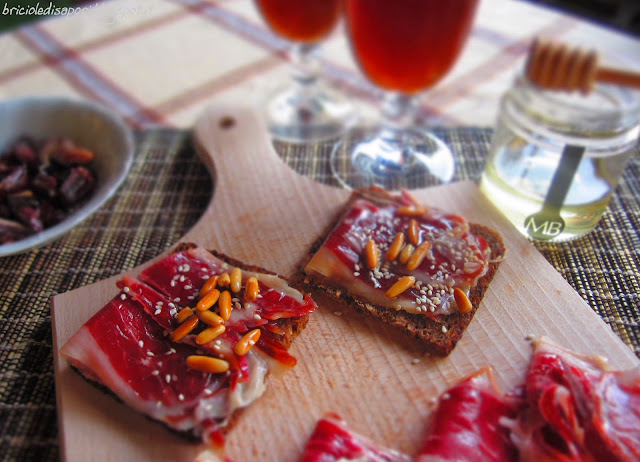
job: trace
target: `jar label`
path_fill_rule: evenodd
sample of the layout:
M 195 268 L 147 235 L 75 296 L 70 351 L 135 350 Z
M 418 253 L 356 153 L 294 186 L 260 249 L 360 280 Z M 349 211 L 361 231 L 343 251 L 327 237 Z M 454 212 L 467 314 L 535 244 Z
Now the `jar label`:
M 560 212 L 586 149 L 584 146 L 570 145 L 566 145 L 563 150 L 561 156 L 558 166 L 554 174 L 548 191 L 540 211 L 526 217 L 524 221 L 524 227 L 527 233 L 531 238 L 544 241 L 553 239 L 559 236 L 563 231 L 565 227 L 565 221 L 561 216 Z

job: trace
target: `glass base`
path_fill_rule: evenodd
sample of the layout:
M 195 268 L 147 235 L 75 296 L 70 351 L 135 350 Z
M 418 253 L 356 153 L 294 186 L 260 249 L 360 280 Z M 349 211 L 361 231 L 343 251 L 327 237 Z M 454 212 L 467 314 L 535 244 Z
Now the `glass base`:
M 359 188 L 377 185 L 389 190 L 409 189 L 446 183 L 452 180 L 455 168 L 453 156 L 449 148 L 433 134 L 416 128 L 412 128 L 404 132 L 401 144 L 392 143 L 380 136 L 380 130 L 364 129 L 354 130 L 334 147 L 330 161 L 332 172 L 342 186 L 350 188 Z
M 306 143 L 339 137 L 355 124 L 357 117 L 354 105 L 339 94 L 316 83 L 310 88 L 300 87 L 296 85 L 278 91 L 267 101 L 264 111 L 268 130 L 275 140 L 291 142 Z

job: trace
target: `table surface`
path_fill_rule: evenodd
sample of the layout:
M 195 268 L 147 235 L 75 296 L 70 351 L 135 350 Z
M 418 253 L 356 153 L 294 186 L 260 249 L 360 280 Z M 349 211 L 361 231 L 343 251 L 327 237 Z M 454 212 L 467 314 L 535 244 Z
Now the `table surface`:
M 50 310 L 50 296 L 112 276 L 146 261 L 175 243 L 197 220 L 211 198 L 212 184 L 193 148 L 189 129 L 204 109 L 222 96 L 258 106 L 266 94 L 288 78 L 288 43 L 274 36 L 264 25 L 250 0 L 207 1 L 199 0 L 114 0 L 86 4 L 85 10 L 44 20 L 0 35 L 0 98 L 54 94 L 99 101 L 120 115 L 136 129 L 136 159 L 126 183 L 102 210 L 58 241 L 18 256 L 0 257 L 0 460 L 55 460 L 59 459 Z M 456 67 L 438 86 L 423 96 L 418 113 L 423 123 L 437 126 L 455 149 L 458 166 L 456 179 L 477 179 L 483 168 L 500 97 L 520 70 L 531 38 L 541 35 L 600 50 L 607 65 L 640 70 L 640 41 L 530 3 L 502 0 L 483 0 L 470 40 Z M 562 245 L 536 244 L 537 248 L 629 347 L 640 357 L 640 257 L 640 159 L 636 153 L 628 166 L 607 213 L 596 230 L 586 237 Z M 366 120 L 377 112 L 380 94 L 356 69 L 340 26 L 320 49 L 324 79 L 352 98 Z M 333 183 L 326 160 L 332 145 L 295 146 L 278 143 L 274 146 L 289 166 L 322 182 Z

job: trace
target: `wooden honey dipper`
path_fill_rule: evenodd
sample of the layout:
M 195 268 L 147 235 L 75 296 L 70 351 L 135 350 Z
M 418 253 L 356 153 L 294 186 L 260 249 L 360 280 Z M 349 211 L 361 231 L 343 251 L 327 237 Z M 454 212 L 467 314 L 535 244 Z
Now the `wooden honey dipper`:
M 525 73 L 531 82 L 545 89 L 571 92 L 578 90 L 585 94 L 589 93 L 597 82 L 609 83 L 624 86 L 640 88 L 640 74 L 627 71 L 603 67 L 599 67 L 598 54 L 594 51 L 585 51 L 578 48 L 570 48 L 566 45 L 535 39 L 531 45 L 525 66 Z

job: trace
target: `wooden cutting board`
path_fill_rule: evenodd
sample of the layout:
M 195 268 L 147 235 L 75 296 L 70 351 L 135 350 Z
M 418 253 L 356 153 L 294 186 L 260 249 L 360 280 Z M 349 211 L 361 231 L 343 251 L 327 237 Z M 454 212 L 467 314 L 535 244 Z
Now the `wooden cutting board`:
M 239 423 L 228 436 L 227 455 L 239 462 L 259 460 L 281 462 L 296 461 L 317 420 L 329 411 L 341 414 L 355 430 L 383 444 L 413 455 L 419 448 L 431 402 L 443 390 L 484 365 L 493 365 L 498 384 L 507 389 L 521 381 L 531 353 L 526 335 L 546 335 L 559 344 L 580 352 L 607 356 L 615 368 L 628 368 L 637 364 L 637 358 L 528 241 L 522 237 L 482 195 L 471 181 L 414 191 L 415 196 L 427 204 L 438 206 L 501 231 L 509 251 L 486 295 L 483 304 L 454 352 L 446 359 L 426 357 L 419 344 L 378 323 L 318 296 L 319 309 L 291 348 L 299 364 L 283 378 L 270 381 L 266 394 L 243 414 Z M 216 188 L 206 212 L 184 239 L 291 277 L 313 242 L 332 221 L 348 197 L 349 192 L 319 184 L 290 170 L 276 154 L 259 118 L 248 109 L 220 102 L 206 111 L 195 128 L 202 159 L 214 175 Z M 192 461 L 203 448 L 189 444 L 87 384 L 56 354 L 55 361 L 60 437 L 63 461 Z M 115 277 L 54 297 L 52 305 L 55 352 L 91 316 L 118 292 Z

